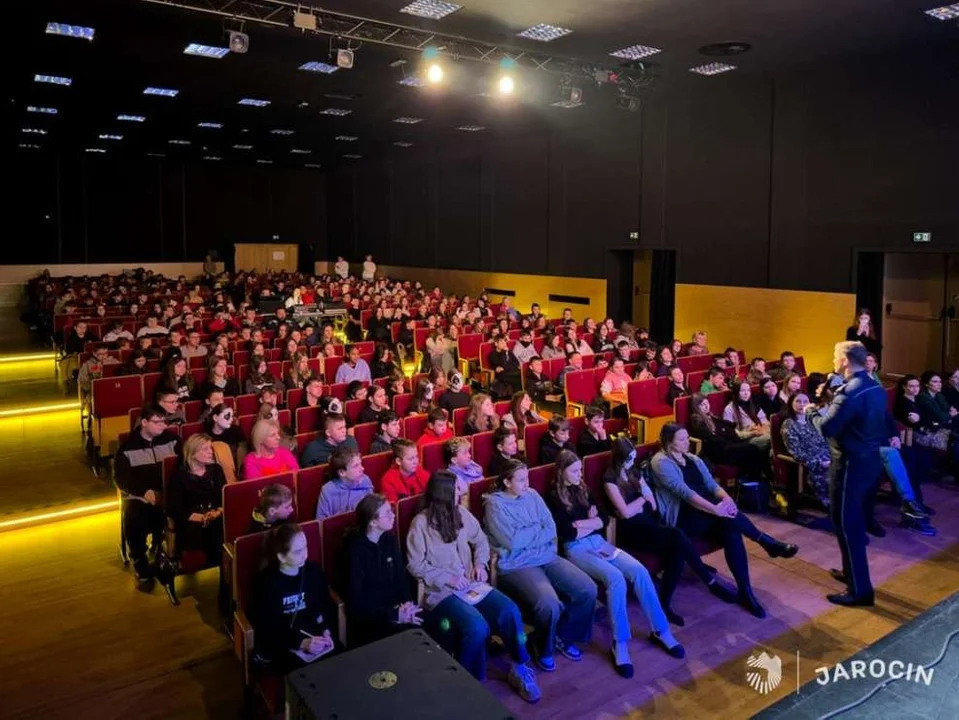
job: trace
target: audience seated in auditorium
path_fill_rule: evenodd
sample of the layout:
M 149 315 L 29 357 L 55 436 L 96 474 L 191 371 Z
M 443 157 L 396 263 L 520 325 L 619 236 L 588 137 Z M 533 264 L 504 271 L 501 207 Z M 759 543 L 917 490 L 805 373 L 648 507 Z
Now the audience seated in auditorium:
M 284 675 L 308 663 L 297 653 L 301 653 L 311 660 L 316 656 L 333 652 L 338 648 L 332 633 L 336 630 L 338 613 L 332 601 L 326 578 L 318 565 L 308 559 L 307 537 L 296 523 L 283 523 L 271 528 L 264 539 L 262 569 L 255 581 L 251 621 L 256 634 L 256 655 L 258 663 Z
M 431 331 L 426 340 L 426 355 L 423 366 L 427 369 L 435 368 L 441 370 L 444 375 L 455 367 L 455 360 L 453 356 L 453 345 L 442 328 L 437 327 Z
M 391 330 L 391 320 L 384 318 L 384 309 L 381 305 L 375 308 L 373 316 L 367 321 L 368 339 L 385 346 L 392 343 Z M 374 358 L 375 363 L 378 358 Z M 378 359 L 382 361 L 382 357 Z M 373 370 L 371 364 L 371 371 Z
M 633 667 L 627 644 L 632 636 L 627 609 L 627 594 L 632 588 L 652 629 L 650 640 L 676 658 L 683 658 L 686 652 L 672 634 L 650 573 L 638 560 L 607 542 L 604 535 L 608 520 L 607 515 L 592 497 L 584 482 L 582 461 L 574 453 L 565 450 L 560 452 L 556 462 L 556 474 L 545 499 L 554 521 L 562 556 L 603 586 L 613 632 L 611 653 L 616 672 L 624 678 L 633 677 Z
M 786 407 L 786 402 L 776 382 L 772 377 L 766 376 L 761 380 L 760 389 L 756 403 L 759 409 L 767 418 L 771 418 L 783 411 Z
M 415 442 L 418 447 L 439 442 L 445 442 L 454 436 L 453 430 L 450 424 L 449 416 L 445 410 L 438 408 L 434 408 L 428 414 L 426 427 L 421 435 Z
M 292 453 L 296 453 L 298 449 L 295 434 L 291 428 L 280 425 L 280 446 Z M 265 402 L 260 404 L 256 414 L 256 421 L 263 420 L 270 420 L 279 423 L 279 413 L 277 407 L 270 403 Z
M 625 364 L 621 357 L 614 357 L 601 382 L 600 393 L 613 409 L 626 405 L 627 399 L 627 387 L 631 379 L 625 371 Z
M 605 414 L 602 408 L 591 404 L 585 411 L 586 424 L 577 441 L 576 454 L 581 458 L 594 454 L 611 450 L 611 441 L 608 437 L 605 427 Z
M 505 399 L 511 397 L 514 392 L 522 388 L 520 373 L 520 364 L 515 355 L 509 352 L 507 337 L 499 335 L 494 342 L 494 350 L 490 352 L 488 360 L 489 367 L 493 369 L 494 373 L 493 380 L 490 385 L 490 390 L 493 396 L 498 399 Z
M 377 425 L 377 432 L 371 442 L 369 450 L 369 454 L 375 454 L 383 452 L 389 452 L 392 448 L 392 443 L 401 437 L 401 422 L 397 414 L 393 410 L 385 409 L 377 414 L 375 421 Z
M 436 407 L 435 396 L 435 386 L 426 378 L 421 377 L 413 391 L 412 397 L 409 409 L 409 414 L 427 414 Z
M 499 474 L 508 462 L 515 460 L 526 462 L 525 456 L 520 451 L 516 431 L 501 425 L 493 434 L 493 439 L 494 452 L 490 460 L 486 475 L 495 476 Z
M 567 356 L 563 346 L 563 335 L 550 333 L 545 336 L 543 349 L 541 355 L 542 359 L 549 360 L 556 358 L 562 358 Z
M 707 332 L 701 330 L 692 334 L 692 342 L 686 350 L 687 355 L 696 356 L 706 355 L 710 354 L 707 345 Z
M 164 390 L 176 393 L 180 401 L 185 402 L 193 399 L 195 391 L 194 378 L 187 368 L 187 361 L 181 357 L 174 359 L 166 365 L 164 372 L 157 386 L 157 391 Z
M 500 427 L 500 417 L 496 414 L 493 402 L 490 396 L 483 393 L 476 393 L 471 399 L 469 407 L 470 409 L 465 422 L 463 434 L 467 436 L 482 432 L 492 431 Z
M 528 394 L 521 390 L 514 394 L 511 400 L 509 412 L 501 418 L 501 424 L 514 430 L 519 438 L 523 437 L 526 426 L 546 422 L 545 418 L 536 413 L 532 400 Z M 520 450 L 525 449 L 520 442 Z
M 268 364 L 264 357 L 260 357 L 255 362 L 251 361 L 249 368 L 249 373 L 244 384 L 244 392 L 247 394 L 254 394 L 258 392 L 265 386 L 278 387 L 279 383 L 272 375 L 269 370 Z
M 778 366 L 770 370 L 768 374 L 777 382 L 785 380 L 787 374 L 795 372 L 796 362 L 794 354 L 790 351 L 783 351 L 780 355 L 780 360 Z
M 749 382 L 743 381 L 734 384 L 733 391 L 733 398 L 726 406 L 723 413 L 723 419 L 734 424 L 738 435 L 757 445 L 767 453 L 770 448 L 771 442 L 769 437 L 770 427 L 767 416 L 759 407 L 753 396 L 751 387 Z
M 227 376 L 227 361 L 222 358 L 211 358 L 208 369 L 207 377 L 203 385 L 200 390 L 200 394 L 203 398 L 209 390 L 214 388 L 223 392 L 224 396 L 229 397 L 234 397 L 240 394 L 238 385 L 235 378 Z
M 674 365 L 674 357 L 671 349 L 667 346 L 661 346 L 656 353 L 656 360 L 657 366 L 655 375 L 658 377 L 663 377 L 667 375 L 669 370 Z
M 150 372 L 147 363 L 148 359 L 146 354 L 141 349 L 134 349 L 131 353 L 127 361 L 124 365 L 121 371 L 123 375 L 141 375 Z
M 247 480 L 288 472 L 293 472 L 300 468 L 294 454 L 282 445 L 282 432 L 277 420 L 267 419 L 261 419 L 256 422 L 251 432 L 250 451 L 245 457 L 243 463 L 243 478 Z
M 316 511 L 316 519 L 318 520 L 354 510 L 362 498 L 373 492 L 373 483 L 365 473 L 360 453 L 356 448 L 343 445 L 334 450 L 329 460 L 329 472 L 330 480 L 322 485 Z
M 224 403 L 225 397 L 224 391 L 212 385 L 208 386 L 204 385 L 204 389 L 201 410 L 196 422 L 206 423 L 209 418 L 213 408 Z
M 583 369 L 583 358 L 581 354 L 577 352 L 570 355 L 568 359 L 568 363 L 560 372 L 557 379 L 557 386 L 565 391 L 565 387 L 564 383 L 565 377 L 569 372 L 579 371 Z
M 164 459 L 180 455 L 180 443 L 177 437 L 167 429 L 164 410 L 158 406 L 145 405 L 140 413 L 137 428 L 120 444 L 114 459 L 114 481 L 123 498 L 123 539 L 126 543 L 138 580 L 147 581 L 155 575 L 155 568 L 150 565 L 147 558 L 147 536 L 152 536 L 153 546 L 159 545 L 165 522 L 161 499 L 163 490 L 162 467 Z
M 112 365 L 119 364 L 119 360 L 110 355 L 105 346 L 97 346 L 89 358 L 80 366 L 78 371 L 77 382 L 80 393 L 81 401 L 85 406 L 89 406 L 93 380 L 103 377 L 103 369 L 105 365 Z
M 305 468 L 328 463 L 332 454 L 341 446 L 358 453 L 359 449 L 354 437 L 348 434 L 346 420 L 342 414 L 336 413 L 330 413 L 325 416 L 322 422 L 323 434 L 309 443 L 304 450 L 301 459 L 301 466 Z
M 486 677 L 486 646 L 492 633 L 501 638 L 510 659 L 509 684 L 527 702 L 536 702 L 540 696 L 526 647 L 523 623 L 519 609 L 509 597 L 499 590 L 488 586 L 490 550 L 489 542 L 478 521 L 460 502 L 468 487 L 452 473 L 439 470 L 430 477 L 426 492 L 424 509 L 413 519 L 407 539 L 408 568 L 411 574 L 424 584 L 426 609 L 425 626 L 433 637 L 469 672 L 481 682 Z M 459 595 L 471 589 L 486 594 L 477 603 L 465 601 Z
M 155 391 L 156 404 L 165 412 L 165 421 L 168 426 L 177 426 L 185 423 L 185 408 L 174 391 L 159 387 Z
M 562 416 L 555 414 L 548 420 L 547 432 L 541 437 L 539 449 L 539 458 L 540 464 L 550 464 L 555 462 L 560 451 L 565 449 L 575 453 L 575 449 L 569 441 L 570 433 L 570 425 L 568 420 Z
M 749 518 L 739 511 L 733 499 L 715 482 L 703 461 L 689 452 L 689 436 L 685 428 L 675 423 L 666 423 L 661 433 L 660 442 L 662 449 L 652 459 L 652 479 L 656 486 L 661 515 L 668 525 L 682 529 L 687 535 L 720 542 L 724 550 L 726 561 L 736 582 L 738 592 L 737 601 L 756 617 L 763 618 L 767 614 L 753 593 L 749 576 L 748 557 L 743 542 L 744 536 L 759 544 L 771 558 L 791 558 L 798 552 L 798 546 L 780 541 L 758 530 Z
M 728 387 L 725 373 L 722 367 L 715 365 L 710 368 L 698 391 L 703 394 L 708 394 L 714 392 L 720 392 L 727 391 Z
M 460 437 L 455 437 L 446 441 L 444 445 L 444 458 L 450 471 L 458 478 L 468 484 L 484 477 L 484 472 L 482 467 L 472 459 L 472 453 L 470 441 L 466 438 Z
M 567 355 L 573 352 L 578 352 L 584 356 L 593 354 L 594 352 L 591 346 L 584 339 L 579 337 L 575 326 L 571 325 L 566 328 L 564 348 Z
M 368 383 L 372 382 L 371 372 L 369 367 L 365 360 L 360 357 L 360 349 L 355 345 L 350 345 L 347 349 L 347 359 L 337 369 L 335 376 L 335 384 L 348 383 L 354 380 L 364 381 Z
M 764 359 L 760 357 L 756 357 L 751 360 L 745 380 L 750 385 L 760 385 L 763 379 L 767 375 L 766 370 L 766 364 Z
M 633 381 L 642 381 L 655 379 L 655 375 L 649 370 L 649 361 L 644 358 L 640 358 L 636 363 L 636 370 L 633 377 Z
M 811 422 L 807 418 L 806 409 L 810 401 L 804 393 L 798 392 L 792 396 L 786 408 L 786 416 L 781 426 L 781 434 L 787 450 L 805 469 L 807 482 L 811 487 L 815 496 L 824 507 L 828 508 L 830 503 L 829 492 L 830 477 L 833 471 L 832 461 L 828 442 Z
M 286 389 L 291 390 L 301 389 L 305 388 L 306 384 L 313 376 L 313 372 L 309 365 L 309 358 L 304 354 L 296 353 L 290 361 L 290 366 L 286 380 Z
M 757 445 L 742 438 L 738 432 L 734 423 L 712 414 L 708 398 L 701 394 L 695 394 L 691 402 L 690 409 L 690 434 L 703 442 L 702 456 L 708 461 L 717 465 L 727 465 L 736 467 L 744 477 L 757 480 L 769 474 L 768 453 Z
M 951 371 L 943 388 L 942 392 L 951 408 L 959 409 L 959 368 Z
M 394 460 L 393 464 L 384 474 L 380 482 L 381 492 L 392 503 L 396 503 L 401 499 L 424 493 L 429 475 L 425 470 L 420 467 L 417 445 L 410 440 L 402 438 L 398 438 L 393 441 L 391 448 Z
M 610 352 L 615 350 L 615 346 L 609 330 L 605 325 L 599 325 L 594 335 L 592 349 L 596 354 Z
M 387 324 L 387 341 L 378 340 L 374 348 L 374 355 L 370 365 L 371 379 L 376 379 L 385 377 L 389 377 L 391 373 L 398 369 L 392 358 L 392 352 L 386 343 L 390 342 L 389 335 L 389 328 Z M 374 339 L 371 333 L 371 339 Z
M 586 643 L 590 637 L 597 594 L 596 586 L 592 579 L 577 567 L 557 554 L 557 535 L 555 523 L 544 501 L 536 491 L 529 488 L 528 469 L 521 462 L 511 462 L 497 478 L 492 492 L 484 496 L 485 523 L 492 551 L 498 555 L 498 587 L 507 595 L 531 609 L 529 619 L 534 627 L 533 644 L 537 666 L 550 673 L 556 668 L 554 654 L 556 650 L 570 660 L 577 661 L 583 657 L 577 643 Z
M 877 337 L 871 318 L 871 313 L 868 309 L 862 308 L 858 310 L 854 324 L 847 329 L 846 334 L 846 341 L 858 341 L 865 347 L 867 351 L 875 355 L 878 359 L 881 355 L 882 346 Z
M 690 394 L 685 385 L 685 377 L 682 369 L 677 366 L 673 366 L 666 377 L 670 380 L 665 399 L 668 405 L 673 406 L 676 399 L 687 396 Z
M 447 383 L 447 389 L 438 400 L 437 404 L 439 408 L 446 410 L 450 417 L 456 409 L 468 407 L 470 401 L 470 397 L 469 393 L 465 391 L 465 382 L 463 376 L 460 372 L 454 370 L 449 373 Z
M 293 502 L 293 491 L 285 485 L 277 483 L 263 488 L 259 494 L 257 505 L 253 508 L 251 520 L 247 530 L 248 534 L 267 531 L 279 524 L 295 521 L 295 512 Z
M 512 349 L 512 353 L 516 359 L 521 365 L 530 361 L 533 357 L 537 356 L 537 352 L 533 344 L 532 333 L 530 329 L 522 329 L 517 340 Z
M 389 409 L 389 402 L 385 388 L 378 386 L 371 386 L 367 392 L 367 403 L 363 408 L 359 415 L 357 422 L 362 423 L 375 422 L 379 414 L 384 411 Z
M 355 513 L 356 523 L 347 540 L 346 555 L 348 571 L 347 598 L 348 641 L 352 649 L 423 624 L 419 614 L 422 609 L 412 601 L 409 583 L 395 531 L 395 513 L 389 501 L 381 494 L 368 494 L 357 504 Z

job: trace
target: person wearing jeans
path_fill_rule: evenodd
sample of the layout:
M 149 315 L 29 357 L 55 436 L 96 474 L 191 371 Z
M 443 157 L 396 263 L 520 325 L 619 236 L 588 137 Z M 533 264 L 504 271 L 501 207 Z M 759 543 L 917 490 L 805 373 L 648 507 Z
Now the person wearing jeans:
M 627 592 L 632 588 L 652 628 L 650 640 L 675 658 L 685 657 L 685 651 L 669 630 L 669 623 L 648 570 L 638 560 L 607 542 L 602 534 L 607 524 L 607 516 L 595 503 L 583 481 L 583 464 L 573 452 L 562 450 L 557 458 L 555 479 L 547 496 L 547 504 L 553 516 L 566 558 L 604 587 L 613 633 L 612 657 L 617 673 L 624 678 L 633 677 L 633 668 L 627 647 L 631 632 L 627 611 Z
M 489 545 L 477 519 L 459 502 L 468 490 L 466 482 L 446 469 L 431 475 L 426 487 L 424 509 L 413 519 L 407 538 L 408 569 L 423 585 L 426 609 L 425 626 L 432 636 L 478 680 L 485 679 L 486 645 L 492 632 L 500 637 L 512 661 L 508 682 L 525 701 L 536 702 L 540 696 L 526 648 L 522 620 L 519 609 L 511 599 L 497 589 L 488 589 Z M 456 594 L 472 590 L 487 594 L 472 605 Z
M 558 556 L 556 526 L 546 504 L 537 492 L 529 488 L 528 469 L 521 461 L 509 461 L 496 481 L 494 491 L 484 496 L 485 522 L 492 549 L 498 556 L 499 587 L 530 610 L 535 630 L 537 665 L 544 671 L 555 671 L 554 651 L 558 650 L 570 660 L 579 661 L 583 656 L 575 643 L 586 642 L 590 636 L 597 593 L 596 585 L 588 575 L 567 560 Z

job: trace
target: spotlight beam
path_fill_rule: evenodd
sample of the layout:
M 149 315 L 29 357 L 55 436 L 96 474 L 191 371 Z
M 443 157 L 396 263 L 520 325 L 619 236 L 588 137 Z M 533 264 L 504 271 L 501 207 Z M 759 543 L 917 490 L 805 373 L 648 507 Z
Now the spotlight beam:
M 441 54 L 453 58 L 489 64 L 497 64 L 506 55 L 516 62 L 518 67 L 552 74 L 584 78 L 594 82 L 597 70 L 612 70 L 609 64 L 579 58 L 534 54 L 517 47 L 492 44 L 469 38 L 426 31 L 413 27 L 328 10 L 289 0 L 141 0 L 148 3 L 168 6 L 194 12 L 245 21 L 249 23 L 290 29 L 302 33 L 293 23 L 294 13 L 309 13 L 317 17 L 317 34 L 388 46 L 416 53 L 431 45 L 441 45 Z M 632 70 L 615 69 L 620 76 L 630 76 L 647 87 L 653 80 L 659 66 L 644 63 Z

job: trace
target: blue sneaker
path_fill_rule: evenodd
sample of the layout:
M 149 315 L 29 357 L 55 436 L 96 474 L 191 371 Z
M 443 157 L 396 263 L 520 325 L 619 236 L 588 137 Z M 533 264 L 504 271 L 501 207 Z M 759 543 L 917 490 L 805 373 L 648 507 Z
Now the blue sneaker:
M 556 669 L 555 660 L 552 655 L 546 656 L 537 651 L 533 653 L 534 661 L 537 667 L 546 672 L 554 672 Z
M 583 653 L 572 643 L 567 643 L 557 636 L 555 643 L 556 648 L 567 658 L 573 661 L 578 661 L 582 659 Z

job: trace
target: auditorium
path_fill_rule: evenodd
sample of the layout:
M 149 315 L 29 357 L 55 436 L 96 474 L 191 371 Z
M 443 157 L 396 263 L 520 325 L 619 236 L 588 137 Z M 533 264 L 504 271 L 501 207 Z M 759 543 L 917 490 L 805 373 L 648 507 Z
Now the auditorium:
M 959 6 L 947 0 L 724 2 L 697 0 L 327 0 L 41 0 L 11 3 L 2 130 L 8 228 L 0 273 L 0 714 L 5 718 L 387 720 L 602 720 L 645 717 L 786 720 L 959 718 Z

